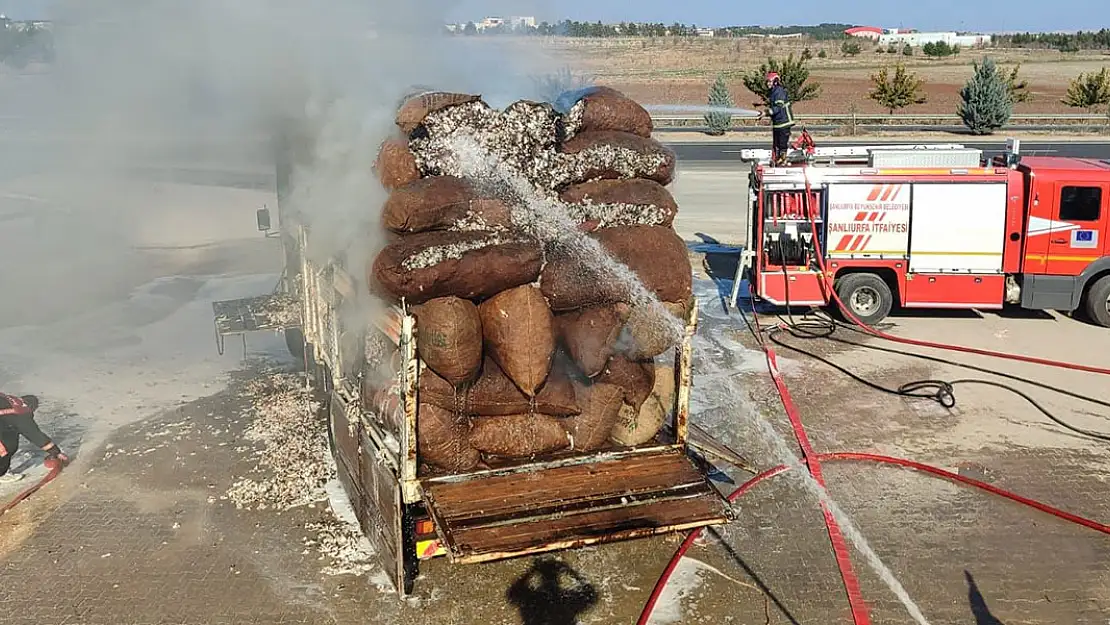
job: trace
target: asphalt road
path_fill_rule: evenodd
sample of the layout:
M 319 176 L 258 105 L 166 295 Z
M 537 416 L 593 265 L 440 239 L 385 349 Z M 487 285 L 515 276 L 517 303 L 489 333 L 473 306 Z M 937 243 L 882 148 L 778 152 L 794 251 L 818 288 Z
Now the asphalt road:
M 708 162 L 740 160 L 740 150 L 750 148 L 770 148 L 770 135 L 764 141 L 724 142 L 677 142 L 668 144 L 675 152 L 680 162 Z M 1021 141 L 1021 151 L 1025 154 L 1032 154 L 1092 158 L 1110 159 L 1110 141 L 1098 142 L 1083 142 L 1049 141 L 1045 142 Z M 965 141 L 960 137 L 954 137 L 950 140 L 934 141 L 899 140 L 895 143 L 913 144 L 956 143 L 967 147 L 983 149 L 986 153 L 999 152 L 1005 149 L 1005 140 L 987 142 Z M 867 140 L 818 140 L 818 146 L 845 145 L 859 145 Z M 880 143 L 891 143 L 886 140 Z

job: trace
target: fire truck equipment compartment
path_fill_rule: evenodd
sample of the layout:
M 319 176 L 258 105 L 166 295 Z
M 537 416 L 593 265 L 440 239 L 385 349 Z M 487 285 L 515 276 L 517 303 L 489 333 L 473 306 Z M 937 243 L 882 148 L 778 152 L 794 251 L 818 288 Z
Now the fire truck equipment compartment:
M 997 183 L 936 184 L 914 183 L 912 187 L 913 218 L 910 230 L 910 256 L 909 269 L 911 273 L 943 273 L 948 272 L 986 274 L 1001 273 L 1005 238 L 1007 187 L 1005 181 Z
M 911 185 L 907 183 L 885 184 L 836 184 L 829 187 L 828 220 L 828 257 L 905 258 L 909 247 Z

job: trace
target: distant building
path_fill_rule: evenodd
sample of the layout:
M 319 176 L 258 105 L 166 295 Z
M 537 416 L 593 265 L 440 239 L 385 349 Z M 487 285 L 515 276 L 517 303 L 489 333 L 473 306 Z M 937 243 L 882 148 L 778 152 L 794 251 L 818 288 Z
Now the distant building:
M 879 39 L 880 45 L 908 45 L 912 47 L 920 47 L 928 44 L 945 43 L 951 46 L 958 46 L 967 48 L 983 46 L 991 44 L 993 40 L 993 36 L 976 34 L 962 35 L 955 32 L 909 32 L 902 31 L 895 33 L 884 33 Z
M 503 28 L 510 29 L 537 28 L 537 19 L 533 16 L 511 16 L 507 18 L 495 17 L 485 17 L 480 21 L 475 23 L 476 29 L 480 32 L 488 29 Z M 455 25 L 454 30 L 462 31 L 466 24 L 462 25 Z M 449 24 L 448 28 L 452 28 Z
M 697 36 L 702 37 L 714 37 L 715 33 L 714 29 L 708 28 L 698 28 L 696 32 Z
M 492 28 L 496 28 L 505 24 L 505 20 L 499 17 L 486 17 L 476 23 L 477 30 L 482 31 Z
M 852 37 L 869 38 L 867 39 L 877 40 L 884 34 L 884 30 L 881 28 L 869 26 L 860 26 L 858 27 L 850 28 L 844 31 L 845 34 Z
M 508 21 L 510 26 L 515 29 L 524 27 L 531 28 L 537 28 L 537 19 L 533 16 L 511 16 Z

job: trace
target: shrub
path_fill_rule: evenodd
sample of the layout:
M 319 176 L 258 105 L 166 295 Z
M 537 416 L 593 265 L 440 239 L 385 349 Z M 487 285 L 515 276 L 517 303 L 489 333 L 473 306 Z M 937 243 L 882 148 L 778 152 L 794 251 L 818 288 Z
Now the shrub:
M 817 98 L 820 94 L 820 84 L 808 82 L 809 72 L 805 60 L 797 59 L 792 54 L 782 60 L 771 58 L 757 69 L 749 71 L 742 76 L 743 83 L 748 90 L 759 97 L 763 106 L 769 105 L 769 89 L 766 83 L 766 75 L 769 71 L 778 73 L 790 99 L 794 103 Z
M 708 96 L 708 106 L 715 107 L 731 108 L 735 106 L 723 75 L 719 75 L 710 88 Z M 708 134 L 720 136 L 732 128 L 732 113 L 724 111 L 708 111 L 704 117 L 708 129 Z
M 1110 75 L 1104 66 L 1099 73 L 1081 74 L 1071 81 L 1066 94 L 1062 101 L 1069 106 L 1077 108 L 1084 108 L 1093 113 L 1099 106 L 1110 104 Z
M 1019 62 L 1005 78 L 1011 101 L 1015 103 L 1027 102 L 1032 100 L 1032 94 L 1028 90 L 1028 85 L 1027 81 L 1019 80 L 1018 76 L 1021 65 Z
M 871 76 L 873 87 L 869 94 L 870 99 L 874 100 L 893 114 L 895 110 L 914 104 L 921 104 L 926 102 L 926 97 L 922 91 L 923 81 L 914 74 L 907 71 L 904 65 L 900 63 L 895 66 L 893 75 L 890 74 L 889 68 L 883 67 L 878 73 Z
M 1012 113 L 1013 103 L 1006 76 L 999 70 L 992 59 L 986 57 L 981 64 L 975 64 L 973 75 L 960 92 L 961 101 L 957 112 L 964 124 L 973 134 L 980 135 L 990 134 L 1002 127 L 1008 122 Z

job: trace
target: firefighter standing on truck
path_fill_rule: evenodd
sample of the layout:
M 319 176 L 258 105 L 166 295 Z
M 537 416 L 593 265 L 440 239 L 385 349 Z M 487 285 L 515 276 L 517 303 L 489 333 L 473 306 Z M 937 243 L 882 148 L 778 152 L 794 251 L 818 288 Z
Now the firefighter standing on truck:
M 22 479 L 22 474 L 13 474 L 9 473 L 14 456 L 18 450 L 20 435 L 46 452 L 48 458 L 65 463 L 69 460 L 59 448 L 39 427 L 35 421 L 34 414 L 39 404 L 38 398 L 32 394 L 20 397 L 0 393 L 0 483 L 10 483 Z
M 788 93 L 782 83 L 779 74 L 775 72 L 769 72 L 766 76 L 767 84 L 770 91 L 768 96 L 769 108 L 766 114 L 771 118 L 773 141 L 772 162 L 779 166 L 785 164 L 791 133 L 791 129 L 795 124 Z

